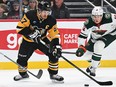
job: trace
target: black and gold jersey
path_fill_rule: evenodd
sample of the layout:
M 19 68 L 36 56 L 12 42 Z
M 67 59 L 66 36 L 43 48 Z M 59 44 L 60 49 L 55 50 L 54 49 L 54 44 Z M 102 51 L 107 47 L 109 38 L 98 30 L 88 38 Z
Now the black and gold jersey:
M 28 38 L 25 37 L 30 34 L 32 32 L 31 27 L 35 27 L 35 26 L 39 28 L 37 29 L 44 29 L 42 33 L 42 37 L 40 38 L 44 38 L 48 36 L 51 40 L 55 38 L 59 38 L 59 32 L 57 28 L 56 21 L 56 19 L 55 19 L 51 16 L 50 15 L 46 18 L 48 19 L 42 20 L 41 18 L 38 14 L 37 16 L 37 11 L 35 10 L 31 11 L 30 11 L 25 14 L 24 15 L 20 21 L 18 23 L 17 28 L 17 32 L 22 35 L 23 35 L 23 38 L 28 41 L 33 42 Z

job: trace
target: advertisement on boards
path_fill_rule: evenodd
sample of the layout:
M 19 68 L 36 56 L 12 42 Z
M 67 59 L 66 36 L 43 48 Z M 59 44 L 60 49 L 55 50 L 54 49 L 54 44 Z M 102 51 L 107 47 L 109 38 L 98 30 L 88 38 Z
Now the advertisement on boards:
M 17 57 L 17 55 L 18 49 L 22 39 L 21 35 L 17 34 L 16 31 L 16 26 L 18 22 L 19 21 L 2 21 L 4 22 L 0 22 L 0 26 L 3 26 L 1 27 L 0 28 L 0 49 L 2 52 L 7 54 L 11 56 L 12 57 Z M 67 20 L 69 21 L 60 20 L 59 22 L 59 19 L 57 23 L 58 27 L 58 28 L 60 32 L 61 40 L 61 44 L 64 51 L 69 51 L 76 52 L 76 50 L 78 47 L 78 36 L 82 27 L 83 27 L 84 20 Z M 42 57 L 42 59 L 43 60 L 47 60 L 46 57 L 42 56 L 40 56 L 44 54 L 40 52 L 41 51 L 36 50 L 33 55 L 33 58 L 30 60 L 34 61 L 39 59 L 40 61 L 41 59 L 41 58 L 38 57 Z M 103 56 L 105 59 L 109 59 L 110 56 L 110 59 L 114 59 L 113 55 L 111 57 L 109 54 L 105 54 L 109 51 L 107 50 L 106 50 L 104 55 Z M 77 59 L 75 55 L 66 55 L 66 57 L 68 57 L 72 59 L 73 56 L 73 59 Z M 109 46 L 111 47 L 107 49 L 110 49 L 111 50 L 113 46 Z M 112 54 L 115 54 L 115 53 L 112 52 Z M 115 44 L 114 42 L 113 44 Z M 79 57 L 78 59 L 80 59 Z

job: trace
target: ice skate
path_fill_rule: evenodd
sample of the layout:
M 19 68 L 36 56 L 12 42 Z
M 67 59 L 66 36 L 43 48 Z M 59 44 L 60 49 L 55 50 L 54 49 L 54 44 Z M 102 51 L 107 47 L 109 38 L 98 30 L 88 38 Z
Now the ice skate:
M 63 79 L 64 81 L 64 78 L 63 77 L 56 74 L 54 75 L 50 75 L 50 80 L 51 78 L 52 82 L 59 83 L 64 83 Z
M 88 60 L 86 61 L 90 63 L 92 62 L 92 59 L 90 59 Z
M 16 75 L 14 78 L 15 81 L 18 81 L 24 79 L 29 78 L 29 76 L 26 72 L 26 74 L 22 76 L 20 75 Z
M 95 71 L 96 73 L 96 69 L 91 66 L 90 68 L 89 66 L 86 70 L 87 73 L 90 73 L 91 76 L 96 76 Z

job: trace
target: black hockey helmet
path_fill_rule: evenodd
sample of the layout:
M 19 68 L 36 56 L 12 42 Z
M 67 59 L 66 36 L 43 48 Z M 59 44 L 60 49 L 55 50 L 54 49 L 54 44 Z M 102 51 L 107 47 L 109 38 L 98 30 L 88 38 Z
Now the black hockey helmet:
M 51 11 L 51 7 L 49 3 L 50 2 L 44 1 L 39 1 L 38 5 L 38 9 L 41 10 Z

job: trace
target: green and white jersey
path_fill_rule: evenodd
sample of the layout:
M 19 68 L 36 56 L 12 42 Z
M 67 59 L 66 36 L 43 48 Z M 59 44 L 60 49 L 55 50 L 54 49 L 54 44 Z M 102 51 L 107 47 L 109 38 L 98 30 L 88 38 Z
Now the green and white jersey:
M 102 21 L 98 24 L 94 23 L 94 20 L 93 22 L 92 17 L 89 18 L 85 21 L 83 29 L 82 29 L 78 39 L 78 45 L 84 45 L 85 43 L 84 44 L 85 40 L 86 38 L 87 40 L 87 38 L 90 34 L 90 39 L 91 37 L 92 41 L 95 41 L 100 38 L 104 36 L 105 35 L 109 34 L 114 35 L 116 35 L 116 15 L 114 14 L 108 13 L 104 13 L 103 16 Z

